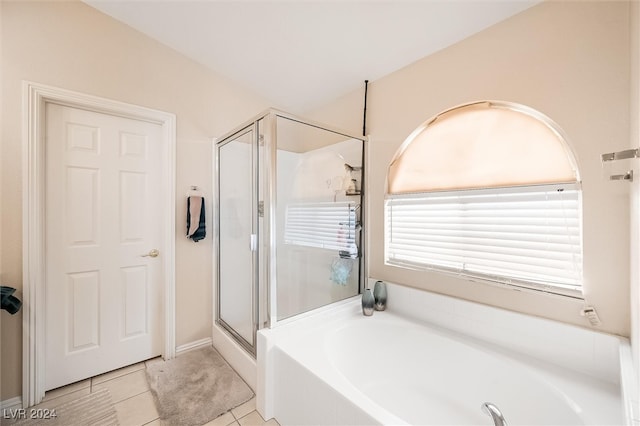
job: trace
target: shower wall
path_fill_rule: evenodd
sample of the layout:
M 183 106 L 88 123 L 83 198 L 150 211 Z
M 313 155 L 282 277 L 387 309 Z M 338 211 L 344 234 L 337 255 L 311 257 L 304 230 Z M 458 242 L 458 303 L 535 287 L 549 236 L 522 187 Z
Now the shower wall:
M 283 319 L 305 311 L 356 295 L 359 291 L 360 263 L 360 234 L 358 230 L 360 219 L 360 194 L 358 190 L 361 183 L 360 175 L 346 169 L 345 164 L 353 168 L 361 168 L 362 156 L 362 140 L 351 139 L 301 153 L 277 149 L 277 319 Z M 347 195 L 350 185 L 353 195 Z M 295 208 L 299 217 L 293 218 Z M 296 225 L 307 229 L 294 229 Z
M 236 342 L 250 353 L 255 354 L 255 334 L 257 329 L 303 312 L 359 294 L 363 279 L 361 241 L 363 156 L 364 140 L 271 110 L 218 141 L 216 147 L 217 190 L 214 216 L 216 220 L 217 276 L 216 290 L 217 294 L 216 323 L 226 330 Z

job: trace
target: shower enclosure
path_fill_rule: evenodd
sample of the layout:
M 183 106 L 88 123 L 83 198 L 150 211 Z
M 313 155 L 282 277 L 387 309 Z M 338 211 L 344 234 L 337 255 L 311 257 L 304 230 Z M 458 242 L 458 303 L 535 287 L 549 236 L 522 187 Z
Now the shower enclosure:
M 225 329 L 246 350 L 255 355 L 257 329 L 271 327 L 283 319 L 359 294 L 364 285 L 363 224 L 364 137 L 352 135 L 275 110 L 268 110 L 217 141 L 215 150 L 216 182 L 215 212 L 216 236 L 216 323 Z

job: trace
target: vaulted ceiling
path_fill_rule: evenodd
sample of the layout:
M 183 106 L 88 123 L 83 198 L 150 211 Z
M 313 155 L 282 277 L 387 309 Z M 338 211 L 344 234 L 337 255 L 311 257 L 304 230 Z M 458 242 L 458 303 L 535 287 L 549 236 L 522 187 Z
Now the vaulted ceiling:
M 372 0 L 279 1 L 153 0 L 83 0 L 88 4 L 267 98 L 273 106 L 301 113 L 331 101 L 362 86 L 365 79 L 373 81 L 465 38 L 540 2 L 540 0 Z

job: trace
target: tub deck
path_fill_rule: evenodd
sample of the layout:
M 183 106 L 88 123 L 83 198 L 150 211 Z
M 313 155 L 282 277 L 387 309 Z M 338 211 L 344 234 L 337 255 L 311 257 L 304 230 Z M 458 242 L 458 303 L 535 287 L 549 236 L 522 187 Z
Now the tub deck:
M 418 321 L 413 321 L 390 312 L 375 312 L 371 318 L 362 315 L 358 299 L 334 308 L 328 309 L 274 329 L 261 331 L 259 339 L 259 359 L 265 360 L 263 368 L 259 367 L 259 405 L 263 405 L 266 416 L 275 416 L 281 424 L 380 424 L 465 425 L 492 424 L 491 419 L 479 409 L 482 403 L 489 402 L 498 405 L 509 425 L 619 425 L 624 423 L 619 384 L 572 370 L 459 333 Z

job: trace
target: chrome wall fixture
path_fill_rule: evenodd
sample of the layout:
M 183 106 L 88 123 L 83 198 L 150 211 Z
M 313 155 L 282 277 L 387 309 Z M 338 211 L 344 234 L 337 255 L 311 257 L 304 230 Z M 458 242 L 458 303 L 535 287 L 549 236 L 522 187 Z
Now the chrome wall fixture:
M 629 149 L 621 151 L 606 153 L 601 155 L 601 160 L 603 163 L 607 162 L 620 160 L 640 158 L 640 149 Z M 621 181 L 625 181 L 632 182 L 634 175 L 633 170 L 630 170 L 622 174 L 618 174 L 610 175 L 609 180 Z
M 640 149 L 628 149 L 630 150 L 625 150 L 617 152 L 606 153 L 601 155 L 602 162 L 614 161 L 619 160 L 636 158 L 640 157 Z
M 610 175 L 609 179 L 612 180 L 625 180 L 631 182 L 633 181 L 633 170 L 630 170 L 623 174 L 620 174 Z

